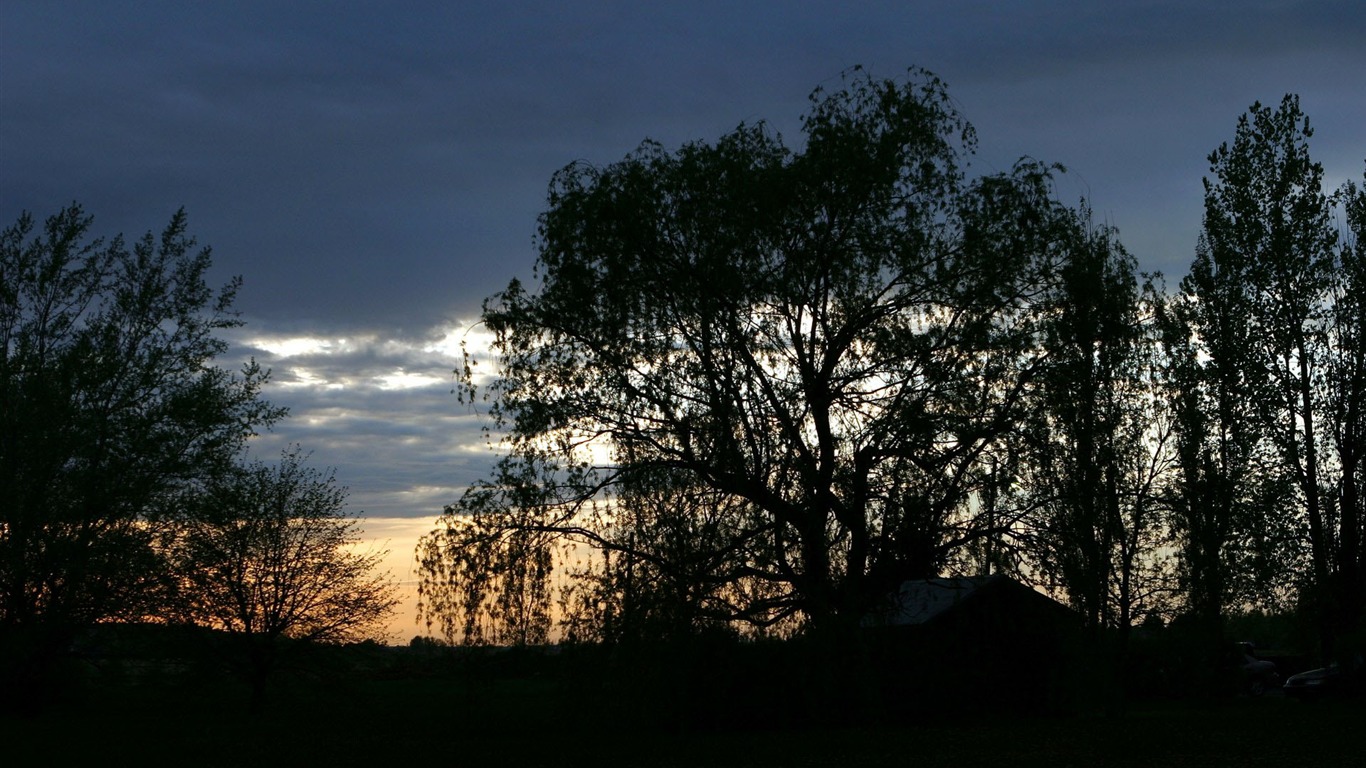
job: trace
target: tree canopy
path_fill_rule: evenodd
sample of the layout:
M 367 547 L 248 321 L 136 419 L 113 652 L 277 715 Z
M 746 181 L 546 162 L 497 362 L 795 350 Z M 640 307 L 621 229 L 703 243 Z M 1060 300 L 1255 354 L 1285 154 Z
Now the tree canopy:
M 38 226 L 28 213 L 0 234 L 0 549 L 0 682 L 6 705 L 36 706 L 50 689 L 49 674 L 81 631 L 99 622 L 191 622 L 275 639 L 344 640 L 373 625 L 394 604 L 381 579 L 368 574 L 377 558 L 351 552 L 355 522 L 339 517 L 343 491 L 299 466 L 298 454 L 286 454 L 278 472 L 260 465 L 237 466 L 251 435 L 286 415 L 260 397 L 268 373 L 251 360 L 233 373 L 215 362 L 228 348 L 220 333 L 241 324 L 232 307 L 238 279 L 215 291 L 206 282 L 211 254 L 186 234 L 186 214 L 177 211 L 158 238 L 150 232 L 134 242 L 90 238 L 91 217 L 73 203 Z
M 1342 242 L 1333 207 L 1342 203 L 1351 241 L 1353 184 L 1334 194 L 1323 188 L 1324 168 L 1310 157 L 1308 142 L 1313 133 L 1296 97 L 1288 94 L 1276 108 L 1256 103 L 1238 121 L 1233 139 L 1208 156 L 1212 177 L 1205 180 L 1204 226 L 1192 267 L 1172 305 L 1182 382 L 1179 400 L 1184 403 L 1180 427 L 1182 479 L 1173 493 L 1184 574 L 1194 613 L 1215 622 L 1228 608 L 1241 604 L 1284 605 L 1293 600 L 1319 624 L 1325 655 L 1333 655 L 1334 638 L 1350 636 L 1361 615 L 1359 461 L 1359 362 L 1363 351 L 1354 313 L 1362 287 L 1354 265 L 1354 245 Z
M 156 538 L 172 500 L 232 461 L 250 434 L 284 414 L 259 397 L 267 373 L 251 362 L 234 374 L 213 364 L 227 346 L 217 333 L 240 324 L 231 307 L 238 281 L 213 291 L 205 281 L 211 255 L 187 236 L 185 212 L 176 213 L 158 238 L 150 232 L 128 246 L 122 238 L 90 239 L 91 218 L 74 204 L 47 219 L 39 230 L 28 213 L 0 234 L 0 337 L 4 350 L 0 376 L 0 628 L 69 627 L 113 617 L 138 617 L 159 590 Z
M 1005 571 L 1066 597 L 1090 626 L 1126 629 L 1147 618 L 1202 616 L 1212 628 L 1229 610 L 1300 607 L 1319 618 L 1324 636 L 1349 636 L 1362 616 L 1361 535 L 1361 197 L 1355 184 L 1330 194 L 1308 152 L 1309 126 L 1292 95 L 1275 109 L 1255 104 L 1210 159 L 1203 230 L 1189 275 L 1170 293 L 1159 275 L 1142 275 L 1112 227 L 1094 223 L 1087 203 L 1063 204 L 1054 195 L 1056 167 L 1025 158 L 1008 173 L 969 175 L 976 136 L 936 77 L 916 69 L 897 82 L 853 71 L 835 91 L 814 91 L 796 147 L 761 123 L 671 150 L 649 140 L 616 164 L 572 163 L 554 176 L 540 224 L 534 286 L 515 280 L 483 305 L 499 369 L 487 380 L 467 354 L 460 393 L 468 403 L 486 399 L 504 454 L 491 477 L 469 489 L 418 547 L 423 613 L 455 640 L 542 643 L 557 616 L 565 637 L 610 640 L 721 630 L 759 632 L 851 628 L 905 579 Z M 1334 225 L 1334 210 L 1345 213 L 1345 239 Z
M 852 74 L 838 92 L 814 92 L 800 149 L 791 149 L 765 125 L 743 125 L 713 143 L 693 143 L 671 152 L 651 142 L 609 167 L 574 164 L 556 174 L 540 225 L 537 291 L 515 282 L 485 304 L 484 323 L 494 332 L 501 369 L 489 392 L 496 424 L 507 432 L 509 453 L 492 480 L 471 490 L 421 549 L 427 610 L 454 630 L 477 632 L 482 617 L 511 620 L 504 596 L 518 593 L 544 602 L 544 566 L 524 571 L 529 552 L 544 552 L 555 540 L 576 540 L 687 589 L 699 619 L 761 627 L 785 622 L 854 624 L 887 589 L 905 578 L 934 576 L 972 541 L 1011 533 L 1009 522 L 978 515 L 987 457 L 1016 422 L 1022 397 L 1040 366 L 1038 306 L 1070 251 L 1085 244 L 1086 216 L 1054 200 L 1049 166 L 1024 160 L 1008 173 L 968 179 L 965 170 L 976 140 L 938 79 L 915 71 L 902 83 Z M 474 370 L 466 367 L 465 395 L 476 396 Z

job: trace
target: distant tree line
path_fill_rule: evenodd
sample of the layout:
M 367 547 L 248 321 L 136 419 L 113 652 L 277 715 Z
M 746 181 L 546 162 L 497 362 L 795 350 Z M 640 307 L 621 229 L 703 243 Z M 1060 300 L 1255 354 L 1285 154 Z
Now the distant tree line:
M 27 212 L 0 234 L 0 526 L 0 685 L 9 706 L 28 707 L 41 699 L 79 634 L 94 624 L 112 622 L 191 623 L 237 636 L 254 678 L 261 679 L 281 638 L 348 639 L 372 627 L 394 605 L 386 580 L 370 572 L 380 556 L 351 552 L 355 521 L 342 513 L 345 492 L 328 476 L 303 467 L 299 451 L 286 452 L 277 468 L 243 460 L 247 438 L 286 415 L 260 397 L 268 374 L 252 360 L 234 374 L 214 363 L 228 348 L 219 332 L 241 324 L 232 307 L 238 280 L 215 292 L 205 281 L 211 254 L 186 235 L 186 214 L 178 211 L 158 238 L 149 233 L 134 242 L 90 238 L 91 218 L 75 203 L 37 225 Z
M 467 402 L 485 401 L 504 452 L 491 477 L 470 488 L 419 546 L 422 612 L 454 641 L 508 643 L 665 639 L 707 633 L 845 635 L 905 579 L 1008 573 L 1064 597 L 1095 632 L 1122 638 L 1145 620 L 1182 618 L 1217 636 L 1229 614 L 1255 609 L 1298 612 L 1314 625 L 1326 656 L 1363 642 L 1362 495 L 1366 425 L 1366 193 L 1353 182 L 1329 191 L 1307 149 L 1312 130 L 1293 95 L 1274 107 L 1255 103 L 1209 160 L 1203 226 L 1189 274 L 1174 288 L 1140 271 L 1115 230 L 1055 196 L 1056 167 L 1025 159 L 1006 173 L 968 176 L 976 136 L 937 77 L 918 70 L 901 82 L 852 73 L 837 92 L 815 91 L 795 149 L 762 123 L 670 151 L 651 141 L 613 165 L 570 164 L 554 176 L 539 227 L 535 287 L 516 281 L 484 303 L 483 323 L 494 334 L 498 371 L 489 379 L 467 352 L 460 393 Z

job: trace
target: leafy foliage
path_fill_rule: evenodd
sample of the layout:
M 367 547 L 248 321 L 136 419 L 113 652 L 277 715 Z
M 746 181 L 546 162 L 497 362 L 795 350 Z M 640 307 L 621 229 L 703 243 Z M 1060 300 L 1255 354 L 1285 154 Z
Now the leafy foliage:
M 1337 193 L 1346 219 L 1346 234 L 1339 255 L 1339 266 L 1330 290 L 1331 305 L 1329 338 L 1333 340 L 1325 367 L 1326 411 L 1332 458 L 1338 471 L 1336 484 L 1328 486 L 1325 510 L 1326 555 L 1330 560 L 1334 631 L 1341 637 L 1354 637 L 1361 643 L 1366 612 L 1366 550 L 1363 530 L 1366 525 L 1366 396 L 1366 187 L 1349 182 Z
M 1057 263 L 1080 222 L 1051 196 L 1050 167 L 1024 161 L 1010 173 L 968 181 L 962 171 L 975 139 L 936 78 L 916 71 L 904 84 L 854 74 L 837 93 L 813 93 L 802 150 L 791 150 L 764 126 L 741 126 L 713 144 L 693 143 L 672 152 L 650 142 L 611 167 L 569 166 L 555 176 L 540 227 L 539 289 L 532 293 L 516 281 L 485 305 L 484 322 L 495 334 L 502 369 L 488 392 L 496 426 L 507 430 L 509 453 L 490 481 L 473 488 L 420 547 L 427 612 L 453 635 L 511 616 L 498 595 L 520 595 L 543 607 L 547 555 L 558 542 L 575 541 L 615 558 L 601 605 L 629 604 L 627 583 L 642 566 L 655 584 L 671 584 L 697 620 L 706 617 L 758 627 L 855 623 L 886 588 L 906 578 L 936 574 L 958 548 L 997 531 L 974 513 L 986 451 L 1014 424 L 1021 398 L 1039 363 L 1033 306 L 1054 278 Z M 472 367 L 467 366 L 465 396 L 477 396 Z
M 1090 626 L 1128 628 L 1143 616 L 1165 608 L 1162 593 L 1169 589 L 1164 564 L 1151 555 L 1168 537 L 1168 520 L 1161 499 L 1162 481 L 1173 459 L 1170 421 L 1166 404 L 1154 396 L 1161 372 L 1157 311 L 1163 300 L 1151 282 L 1141 288 L 1135 262 L 1110 229 L 1078 229 L 1079 242 L 1069 250 L 1053 295 L 1044 309 L 1042 343 L 1048 357 L 1030 401 L 1034 406 L 1022 420 L 1024 451 L 1021 485 L 1036 539 L 1030 551 L 1038 572 L 1062 587 Z
M 178 589 L 173 616 L 179 620 L 229 633 L 234 641 L 230 648 L 253 684 L 253 706 L 260 707 L 266 681 L 284 656 L 290 642 L 343 642 L 367 639 L 378 632 L 397 604 L 390 575 L 376 571 L 385 553 L 359 550 L 358 519 L 344 515 L 346 490 L 336 484 L 334 475 L 306 467 L 298 448 L 284 452 L 277 466 L 257 462 L 215 475 L 186 508 L 169 550 Z
M 1307 141 L 1313 134 L 1296 97 L 1288 94 L 1276 109 L 1256 103 L 1238 122 L 1234 140 L 1210 154 L 1212 178 L 1206 180 L 1204 229 L 1195 261 L 1174 307 L 1171 343 L 1178 394 L 1182 474 L 1174 495 L 1187 585 L 1194 610 L 1210 621 L 1237 604 L 1283 607 L 1295 593 L 1319 623 L 1325 655 L 1362 613 L 1359 543 L 1360 502 L 1355 499 L 1359 462 L 1359 433 L 1361 336 L 1354 315 L 1361 291 L 1351 245 L 1339 248 L 1339 232 L 1333 222 L 1333 199 L 1322 189 L 1323 167 L 1310 158 Z M 1339 193 L 1351 228 L 1353 187 Z
M 197 624 L 270 641 L 280 638 L 330 642 L 362 640 L 377 630 L 396 604 L 388 577 L 375 571 L 386 553 L 357 551 L 359 519 L 344 515 L 346 489 L 336 485 L 334 475 L 307 468 L 297 448 L 283 453 L 278 466 L 256 462 L 215 476 L 193 501 L 172 548 L 175 572 L 181 582 L 181 617 Z
M 156 544 L 174 500 L 192 491 L 204 477 L 229 464 L 252 431 L 284 415 L 258 397 L 267 374 L 251 362 L 236 376 L 212 364 L 227 344 L 215 334 L 240 323 L 231 310 L 237 280 L 215 292 L 204 282 L 211 255 L 186 235 L 186 214 L 178 211 L 158 238 L 149 233 L 128 246 L 123 239 L 89 239 L 91 218 L 74 204 L 46 220 L 40 230 L 28 213 L 0 234 L 0 338 L 5 353 L 0 365 L 0 631 L 35 653 L 50 654 L 75 627 L 108 618 L 145 616 L 155 608 L 166 587 Z

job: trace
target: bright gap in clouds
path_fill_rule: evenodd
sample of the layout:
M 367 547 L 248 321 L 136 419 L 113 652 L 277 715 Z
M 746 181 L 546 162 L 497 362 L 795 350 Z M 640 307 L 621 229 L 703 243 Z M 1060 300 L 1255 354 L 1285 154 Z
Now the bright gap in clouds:
M 345 386 L 342 382 L 329 381 L 325 378 L 316 374 L 308 368 L 300 367 L 294 367 L 289 370 L 291 377 L 278 382 L 279 386 L 287 388 L 308 388 L 339 389 Z
M 387 551 L 383 566 L 399 584 L 400 606 L 387 628 L 387 641 L 403 642 L 428 630 L 415 620 L 417 573 L 413 553 L 419 537 L 431 531 L 444 507 L 457 501 L 468 486 L 489 476 L 496 455 L 490 451 L 483 406 L 463 402 L 450 392 L 456 385 L 455 371 L 464 367 L 465 353 L 478 362 L 481 386 L 496 370 L 490 349 L 494 336 L 473 322 L 450 322 L 411 339 L 386 335 L 383 331 L 339 334 L 316 328 L 277 334 L 250 324 L 230 335 L 236 357 L 253 356 L 273 374 L 263 393 L 268 401 L 289 408 L 289 416 L 253 441 L 252 456 L 268 462 L 277 459 L 280 448 L 297 442 L 310 455 L 309 464 L 318 469 L 335 468 L 338 484 L 348 487 L 347 512 L 359 514 L 363 534 L 359 550 Z
M 408 372 L 401 369 L 393 373 L 376 377 L 380 388 L 386 390 L 399 390 L 420 388 L 445 383 L 446 379 L 427 374 Z
M 327 354 L 333 351 L 345 348 L 348 340 L 344 339 L 331 340 L 315 337 L 299 336 L 301 337 L 255 337 L 244 341 L 247 346 L 262 350 L 279 359 L 316 354 Z
M 467 348 L 475 358 L 484 359 L 488 357 L 495 338 L 481 323 L 462 323 L 440 332 L 441 339 L 420 346 L 423 352 L 442 354 L 453 359 L 460 359 Z
M 262 362 L 274 371 L 280 386 L 325 388 L 371 386 L 384 390 L 404 390 L 452 384 L 453 372 L 464 364 L 466 353 L 475 365 L 486 364 L 491 359 L 494 336 L 476 322 L 457 322 L 431 330 L 425 340 L 386 339 L 376 334 L 331 338 L 319 335 L 286 335 L 254 334 L 239 341 L 245 349 L 261 353 Z M 487 372 L 480 379 L 487 380 Z

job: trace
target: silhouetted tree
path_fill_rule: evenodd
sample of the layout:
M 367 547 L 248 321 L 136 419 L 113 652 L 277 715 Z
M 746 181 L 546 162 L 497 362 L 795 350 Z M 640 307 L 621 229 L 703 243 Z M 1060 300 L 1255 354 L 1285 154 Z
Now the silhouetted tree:
M 48 218 L 40 231 L 27 213 L 0 235 L 0 555 L 0 666 L 32 683 L 78 628 L 106 618 L 146 616 L 166 582 L 155 544 L 168 503 L 204 476 L 229 463 L 249 434 L 283 414 L 258 398 L 267 374 L 251 362 L 236 376 L 212 364 L 227 346 L 216 334 L 241 323 L 230 309 L 238 281 L 215 292 L 204 282 L 211 256 L 185 235 L 186 215 L 178 211 L 158 239 L 149 233 L 128 247 L 120 236 L 108 241 L 88 238 L 91 219 L 75 204 Z M 22 680 L 4 687 L 22 699 Z
M 556 175 L 540 225 L 539 289 L 530 292 L 517 281 L 485 304 L 484 319 L 500 356 L 500 375 L 489 390 L 496 427 L 506 430 L 509 452 L 490 481 L 472 488 L 421 546 L 424 610 L 455 635 L 484 619 L 510 620 L 502 601 L 515 594 L 541 603 L 551 547 L 571 539 L 651 571 L 712 608 L 727 605 L 730 618 L 759 626 L 799 620 L 812 629 L 851 627 L 885 591 L 905 578 L 935 575 L 957 549 L 999 531 L 972 501 L 987 476 L 983 455 L 1014 425 L 1021 397 L 1038 365 L 1034 301 L 1048 283 L 1077 218 L 1052 197 L 1049 168 L 1023 161 L 1012 173 L 967 181 L 962 169 L 974 139 L 937 78 L 919 72 L 902 84 L 855 75 L 838 93 L 813 93 L 803 149 L 793 152 L 763 125 L 740 127 L 713 144 L 693 143 L 671 153 L 648 141 L 622 161 L 602 169 L 575 163 Z M 668 521 L 632 505 L 631 488 L 664 475 L 697 492 L 708 513 L 682 502 L 666 512 L 688 518 Z M 701 533 L 698 550 L 671 551 L 657 526 Z M 701 596 L 691 590 L 702 564 L 710 566 Z M 473 367 L 466 365 L 464 394 L 475 396 Z
M 1273 391 L 1266 363 L 1262 357 L 1256 287 L 1259 254 L 1239 243 L 1221 183 L 1206 180 L 1205 225 L 1198 243 L 1196 259 L 1172 303 L 1167 332 L 1171 381 L 1175 393 L 1181 478 L 1174 486 L 1173 504 L 1190 612 L 1215 632 L 1227 607 L 1267 597 L 1290 562 L 1283 545 L 1291 539 L 1283 479 L 1268 430 Z M 1230 163 L 1226 148 L 1209 156 L 1216 178 Z
M 379 630 L 397 603 L 389 575 L 376 571 L 385 553 L 357 550 L 359 520 L 344 514 L 346 490 L 336 484 L 334 475 L 307 468 L 297 448 L 283 453 L 277 466 L 257 462 L 217 475 L 190 503 L 171 551 L 178 587 L 179 618 L 231 634 L 252 686 L 254 706 L 259 707 L 269 675 L 276 669 L 286 643 L 340 642 L 362 640 Z
M 1332 630 L 1356 646 L 1338 650 L 1338 655 L 1362 652 L 1366 640 L 1366 553 L 1363 528 L 1366 523 L 1366 423 L 1366 187 L 1348 182 L 1339 192 L 1347 230 L 1338 258 L 1338 268 L 1331 290 L 1330 344 L 1326 378 L 1329 430 L 1338 473 L 1336 487 L 1330 486 L 1329 503 L 1325 504 L 1325 529 L 1329 538 L 1332 574 L 1330 587 L 1334 613 Z
M 1117 628 L 1123 638 L 1130 626 L 1159 605 L 1163 565 L 1155 551 L 1166 533 L 1166 517 L 1160 499 L 1161 480 L 1172 459 L 1170 424 L 1164 403 L 1152 396 L 1158 362 L 1158 339 L 1155 308 L 1161 297 L 1151 284 L 1141 288 L 1134 259 L 1123 249 L 1110 229 L 1078 226 L 1075 245 L 1067 251 L 1058 285 L 1043 313 L 1043 344 L 1049 356 L 1038 377 L 1030 413 L 1021 421 L 1029 447 L 1023 481 L 1038 536 L 1034 566 L 1063 588 L 1091 628 Z
M 1319 622 L 1325 655 L 1360 613 L 1359 564 L 1359 502 L 1355 500 L 1360 451 L 1361 358 L 1359 257 L 1353 243 L 1340 248 L 1331 199 L 1322 189 L 1323 167 L 1309 158 L 1308 140 L 1313 134 L 1295 96 L 1287 95 L 1276 109 L 1257 103 L 1239 119 L 1234 139 L 1210 155 L 1212 179 L 1206 179 L 1204 226 L 1194 265 L 1174 306 L 1168 339 L 1180 418 L 1182 479 L 1175 495 L 1192 610 L 1214 624 L 1225 607 L 1281 603 L 1294 591 Z M 1342 191 L 1349 228 L 1354 222 L 1351 184 Z
M 1336 236 L 1328 200 L 1322 189 L 1322 167 L 1309 158 L 1307 140 L 1313 134 L 1295 96 L 1286 96 L 1277 110 L 1256 103 L 1239 121 L 1233 145 L 1223 145 L 1209 158 L 1216 181 L 1206 181 L 1205 237 L 1216 260 L 1240 259 L 1248 266 L 1243 286 L 1256 330 L 1253 352 L 1257 365 L 1266 369 L 1269 383 L 1264 404 L 1268 437 L 1276 448 L 1281 465 L 1296 489 L 1298 512 L 1307 525 L 1313 582 L 1324 585 L 1328 578 L 1330 554 L 1322 502 L 1324 395 L 1320 383 L 1330 341 L 1328 324 L 1329 288 L 1334 277 Z

